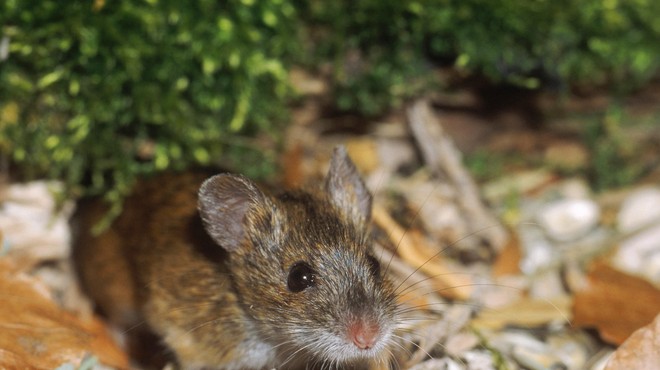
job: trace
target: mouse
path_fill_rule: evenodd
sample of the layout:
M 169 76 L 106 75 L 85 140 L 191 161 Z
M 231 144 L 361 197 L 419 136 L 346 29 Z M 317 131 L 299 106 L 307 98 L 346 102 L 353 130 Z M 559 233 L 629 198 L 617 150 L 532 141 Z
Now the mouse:
M 108 208 L 98 200 L 81 201 L 75 215 L 73 258 L 81 287 L 111 324 L 129 333 L 146 330 L 170 355 L 176 365 L 183 369 L 292 369 L 305 368 L 342 369 L 366 369 L 375 365 L 390 367 L 399 321 L 395 290 L 383 267 L 372 251 L 370 229 L 372 197 L 344 146 L 334 148 L 327 175 L 318 184 L 290 190 L 268 189 L 241 175 L 225 173 L 209 176 L 205 173 L 164 174 L 142 181 L 125 201 L 122 212 L 109 228 L 97 235 L 90 231 Z

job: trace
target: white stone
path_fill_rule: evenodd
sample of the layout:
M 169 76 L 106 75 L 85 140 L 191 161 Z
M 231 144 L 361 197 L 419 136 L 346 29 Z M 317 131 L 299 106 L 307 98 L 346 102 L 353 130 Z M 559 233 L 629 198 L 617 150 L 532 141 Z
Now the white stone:
M 448 337 L 444 347 L 446 351 L 450 356 L 457 357 L 461 356 L 464 353 L 478 346 L 480 342 L 480 338 L 475 334 L 471 332 L 459 332 L 455 334 Z
M 566 293 L 563 287 L 562 278 L 558 269 L 548 269 L 535 275 L 531 281 L 529 292 L 529 296 L 534 298 L 547 300 L 561 296 Z
M 540 350 L 535 349 L 522 346 L 515 346 L 512 351 L 512 355 L 520 365 L 527 369 L 536 370 L 542 370 L 560 368 L 564 368 L 564 365 L 559 357 L 552 353 L 549 348 L 544 348 Z
M 449 357 L 438 359 L 429 359 L 421 362 L 409 368 L 409 370 L 436 370 L 440 369 L 447 370 L 461 370 L 466 368 Z
M 617 223 L 618 229 L 622 232 L 631 232 L 639 229 L 649 224 L 653 221 L 660 221 L 660 189 L 653 187 L 647 187 L 634 192 L 625 199 L 617 216 Z
M 562 199 L 548 204 L 540 210 L 537 217 L 539 222 L 550 238 L 559 241 L 572 241 L 584 236 L 597 225 L 600 215 L 600 207 L 593 201 L 589 199 Z
M 613 260 L 614 265 L 619 268 L 633 274 L 642 275 L 657 284 L 660 284 L 660 223 L 635 235 L 621 242 Z
M 573 370 L 584 369 L 587 362 L 591 356 L 589 354 L 587 348 L 592 348 L 595 344 L 588 335 L 582 332 L 578 333 L 551 335 L 546 341 L 550 347 L 550 351 L 559 357 L 563 363 L 568 369 Z
M 14 184 L 10 186 L 4 196 L 0 210 L 0 229 L 4 237 L 3 253 L 13 250 L 29 251 L 30 256 L 40 260 L 57 259 L 66 258 L 69 254 L 70 235 L 68 217 L 72 209 L 72 204 L 66 204 L 61 212 L 57 213 L 55 197 L 52 193 L 61 189 L 60 184 L 38 181 L 25 184 Z
M 518 227 L 518 235 L 523 252 L 523 257 L 520 263 L 520 269 L 527 276 L 532 275 L 556 265 L 559 263 L 560 255 L 559 249 L 549 241 L 543 231 L 536 224 L 524 223 Z
M 558 258 L 558 254 L 555 247 L 545 239 L 539 239 L 534 243 L 526 246 L 526 252 L 524 257 L 520 264 L 521 271 L 528 275 L 534 274 L 554 264 Z
M 464 358 L 469 370 L 487 370 L 495 368 L 493 357 L 489 352 L 481 350 L 475 350 L 464 353 Z
M 579 199 L 587 199 L 591 194 L 591 190 L 585 180 L 580 178 L 572 178 L 564 181 L 557 187 L 562 196 L 566 198 Z

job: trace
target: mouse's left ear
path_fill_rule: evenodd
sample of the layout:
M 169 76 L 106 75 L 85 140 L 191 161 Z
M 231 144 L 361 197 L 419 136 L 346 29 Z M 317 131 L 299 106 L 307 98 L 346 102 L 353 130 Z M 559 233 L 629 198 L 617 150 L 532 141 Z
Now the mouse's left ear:
M 325 181 L 325 186 L 331 201 L 338 210 L 346 217 L 352 221 L 357 225 L 363 225 L 369 222 L 371 215 L 372 197 L 349 156 L 344 146 L 339 146 L 334 149 L 331 161 L 330 168 Z
M 274 206 L 263 192 L 250 180 L 240 175 L 220 174 L 207 179 L 202 185 L 198 194 L 198 207 L 205 229 L 214 241 L 229 252 L 233 252 L 243 247 L 253 225 L 255 218 L 261 218 L 265 224 L 275 222 L 273 212 Z

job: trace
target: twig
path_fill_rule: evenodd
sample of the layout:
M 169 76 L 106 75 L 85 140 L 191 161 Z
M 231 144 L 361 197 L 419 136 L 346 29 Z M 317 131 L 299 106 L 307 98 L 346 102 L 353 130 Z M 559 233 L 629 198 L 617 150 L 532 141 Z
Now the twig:
M 484 206 L 481 200 L 477 186 L 470 175 L 462 164 L 461 154 L 455 146 L 433 114 L 426 100 L 422 99 L 415 102 L 407 111 L 407 118 L 414 137 L 418 144 L 423 157 L 428 167 L 437 177 L 444 178 L 451 184 L 458 194 L 457 201 L 469 222 L 467 223 L 471 233 L 479 234 L 494 250 L 499 251 L 504 245 L 508 238 L 506 230 L 498 221 Z

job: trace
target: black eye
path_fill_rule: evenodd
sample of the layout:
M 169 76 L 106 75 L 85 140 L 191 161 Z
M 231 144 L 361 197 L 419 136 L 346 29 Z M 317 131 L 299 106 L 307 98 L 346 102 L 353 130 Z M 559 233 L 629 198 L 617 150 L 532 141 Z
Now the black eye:
M 294 264 L 290 269 L 287 281 L 287 285 L 289 290 L 295 293 L 300 292 L 309 287 L 315 285 L 316 273 L 306 262 L 301 261 Z
M 367 258 L 368 266 L 371 272 L 374 276 L 379 277 L 380 275 L 380 263 L 374 256 L 368 255 Z

